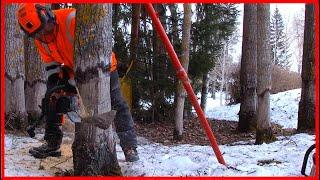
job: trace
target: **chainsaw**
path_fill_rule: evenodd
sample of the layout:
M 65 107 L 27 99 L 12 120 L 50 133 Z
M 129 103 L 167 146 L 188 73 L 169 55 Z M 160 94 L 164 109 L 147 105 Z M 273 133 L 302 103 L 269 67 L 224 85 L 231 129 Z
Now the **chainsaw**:
M 112 110 L 106 113 L 101 114 L 97 115 L 90 115 L 86 109 L 81 98 L 78 88 L 76 88 L 78 94 L 71 94 L 64 91 L 66 85 L 59 85 L 52 88 L 47 91 L 44 98 L 42 99 L 40 109 L 41 107 L 41 114 L 39 118 L 35 122 L 28 126 L 26 130 L 30 137 L 34 138 L 35 134 L 35 129 L 43 120 L 50 111 L 55 111 L 59 115 L 66 114 L 69 120 L 75 123 L 88 123 L 93 125 L 102 129 L 106 129 L 110 126 L 114 119 L 117 111 Z

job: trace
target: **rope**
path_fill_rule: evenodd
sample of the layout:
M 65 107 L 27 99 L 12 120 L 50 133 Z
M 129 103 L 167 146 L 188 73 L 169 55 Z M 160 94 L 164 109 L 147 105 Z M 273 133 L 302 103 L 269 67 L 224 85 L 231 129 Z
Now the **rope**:
M 133 67 L 133 62 L 135 61 L 131 60 L 130 64 L 125 74 L 121 79 L 121 80 L 125 79 L 131 69 L 132 65 Z

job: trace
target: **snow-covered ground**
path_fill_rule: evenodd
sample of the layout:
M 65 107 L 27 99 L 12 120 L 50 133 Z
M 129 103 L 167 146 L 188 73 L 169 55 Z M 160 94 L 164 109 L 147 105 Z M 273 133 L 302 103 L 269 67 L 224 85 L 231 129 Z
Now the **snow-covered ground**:
M 270 110 L 271 116 L 271 122 L 281 125 L 284 128 L 297 128 L 298 114 L 298 105 L 299 105 L 301 89 L 295 89 L 271 95 L 270 101 L 271 111 Z M 227 106 L 217 106 L 217 100 L 208 100 L 207 103 L 207 109 L 205 113 L 208 118 L 212 118 L 220 120 L 227 120 L 238 121 L 238 113 L 240 109 L 240 104 L 233 105 Z
M 140 155 L 140 160 L 136 162 L 130 163 L 124 161 L 124 156 L 119 146 L 117 144 L 117 154 L 122 171 L 125 176 L 299 176 L 304 154 L 307 148 L 314 143 L 314 136 L 306 134 L 298 134 L 290 137 L 282 137 L 277 141 L 271 144 L 255 145 L 244 145 L 248 142 L 240 142 L 233 144 L 220 146 L 220 149 L 227 164 L 233 168 L 228 168 L 218 163 L 211 147 L 207 146 L 194 146 L 190 145 L 166 146 L 156 143 L 151 143 L 140 137 L 138 150 Z M 35 159 L 28 154 L 28 148 L 40 145 L 40 141 L 37 139 L 7 135 L 5 139 L 5 176 L 54 176 L 55 172 L 72 169 L 72 156 L 70 140 L 65 137 L 62 149 L 62 157 L 58 158 L 52 157 L 43 160 Z M 310 169 L 310 161 L 307 168 Z
M 304 155 L 309 146 L 315 143 L 315 136 L 302 133 L 286 137 L 279 137 L 277 141 L 269 144 L 253 145 L 253 142 L 239 142 L 227 145 L 219 146 L 228 167 L 219 164 L 210 146 L 198 146 L 190 145 L 164 146 L 160 144 L 150 142 L 140 136 L 138 139 L 140 160 L 132 163 L 125 162 L 121 148 L 117 144 L 117 154 L 122 171 L 125 176 L 299 176 Z M 36 159 L 27 154 L 30 147 L 41 145 L 42 135 L 38 134 L 35 139 L 7 134 L 5 137 L 5 176 L 54 176 L 57 171 L 72 169 L 72 157 L 71 146 L 72 140 L 71 136 L 65 136 L 63 141 L 62 152 L 62 157 L 58 158 L 51 157 L 43 160 Z M 297 118 L 297 109 L 295 109 L 298 103 L 300 90 L 294 90 L 277 94 L 271 97 L 273 111 L 272 115 L 273 121 L 279 123 L 285 127 L 296 127 L 291 124 L 296 124 Z M 211 109 L 209 104 L 207 112 L 218 112 L 222 111 L 226 114 L 233 114 L 233 118 L 237 113 L 236 106 L 227 107 L 223 106 L 218 108 Z M 220 115 L 220 119 L 229 119 L 228 117 Z M 309 171 L 311 162 L 309 162 L 307 168 Z

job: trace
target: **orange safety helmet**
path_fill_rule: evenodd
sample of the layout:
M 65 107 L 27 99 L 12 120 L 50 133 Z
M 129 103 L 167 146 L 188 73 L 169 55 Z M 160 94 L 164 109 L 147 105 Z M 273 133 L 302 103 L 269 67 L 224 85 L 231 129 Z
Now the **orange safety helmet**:
M 16 16 L 18 17 L 18 21 L 22 30 L 27 34 L 30 36 L 34 35 L 44 27 L 46 23 L 50 22 L 55 23 L 55 16 L 52 11 L 50 6 L 45 4 L 35 3 L 22 3 L 16 12 Z

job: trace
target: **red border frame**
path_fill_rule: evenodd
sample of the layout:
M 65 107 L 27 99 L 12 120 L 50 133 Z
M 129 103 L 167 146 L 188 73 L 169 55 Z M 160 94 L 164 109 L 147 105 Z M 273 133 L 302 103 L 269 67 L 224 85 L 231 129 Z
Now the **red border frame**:
M 4 70 L 5 60 L 5 5 L 9 3 L 21 3 L 26 1 L 24 0 L 2 0 L 1 3 L 1 65 L 1 166 L 1 178 L 9 180 L 19 179 L 33 179 L 38 180 L 55 179 L 59 180 L 72 179 L 117 179 L 122 179 L 122 177 L 4 177 L 4 133 L 5 129 L 4 128 L 5 96 Z M 315 100 L 316 104 L 315 113 L 315 119 L 316 149 L 316 154 L 320 155 L 319 154 L 319 4 L 318 0 L 281 0 L 281 2 L 278 2 L 278 0 L 262 0 L 258 3 L 313 3 L 315 4 L 315 67 Z M 315 179 L 319 176 L 319 172 L 318 168 L 316 168 L 316 177 L 282 177 L 278 176 L 274 177 L 201 177 L 201 179 L 266 179 L 280 179 L 284 180 L 299 179 L 311 180 Z M 199 0 L 192 1 L 180 0 L 166 0 L 165 3 L 190 2 L 214 2 L 245 3 L 253 3 L 258 1 L 256 0 L 233 0 L 229 1 L 225 0 Z M 70 0 L 67 2 L 74 3 L 99 3 L 103 2 L 108 3 L 115 2 L 119 3 L 124 1 L 114 0 L 75 0 Z M 41 0 L 37 1 L 31 0 L 27 2 L 56 2 L 65 3 L 65 0 L 46 0 L 48 1 Z M 146 177 L 149 179 L 180 179 L 180 177 Z M 129 179 L 145 179 L 145 177 L 126 177 Z M 316 156 L 316 166 L 319 167 L 319 156 Z M 137 0 L 130 0 L 131 3 L 141 3 L 141 1 Z M 199 177 L 188 177 L 188 179 L 194 180 L 199 179 Z M 152 1 L 151 2 L 159 3 L 162 1 Z

